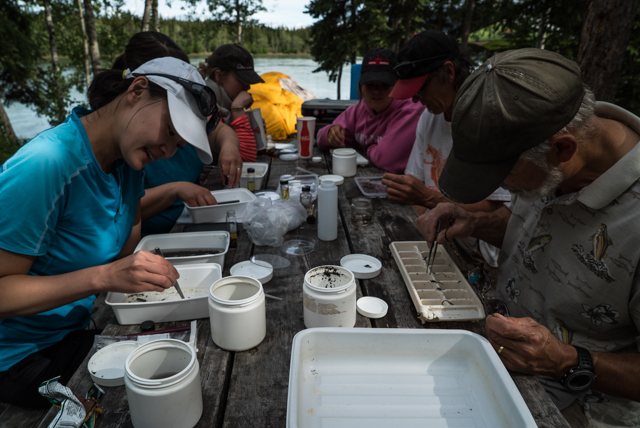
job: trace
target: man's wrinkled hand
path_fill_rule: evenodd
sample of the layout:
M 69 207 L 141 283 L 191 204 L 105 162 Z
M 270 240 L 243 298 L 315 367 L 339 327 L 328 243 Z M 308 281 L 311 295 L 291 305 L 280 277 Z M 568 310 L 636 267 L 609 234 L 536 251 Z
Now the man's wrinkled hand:
M 560 341 L 549 329 L 530 318 L 515 318 L 494 314 L 487 317 L 485 327 L 489 341 L 497 352 L 502 348 L 498 355 L 508 370 L 535 375 L 543 375 L 559 380 L 570 368 L 578 365 L 577 351 L 571 346 Z

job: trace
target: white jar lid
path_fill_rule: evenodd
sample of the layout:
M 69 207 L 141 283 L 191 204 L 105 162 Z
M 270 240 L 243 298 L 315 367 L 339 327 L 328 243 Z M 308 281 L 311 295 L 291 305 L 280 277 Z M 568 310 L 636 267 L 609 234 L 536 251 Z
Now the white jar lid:
M 332 181 L 338 186 L 344 183 L 344 177 L 338 175 L 328 174 L 327 175 L 323 175 L 319 177 L 320 184 L 323 180 Z
M 92 379 L 96 384 L 109 387 L 120 386 L 124 385 L 125 363 L 128 357 L 140 344 L 136 341 L 121 341 L 106 346 L 94 354 L 90 359 L 88 363 L 88 370 Z
M 264 284 L 273 278 L 273 267 L 268 263 L 264 261 L 260 261 L 259 264 L 248 260 L 246 261 L 240 262 L 231 267 L 230 272 L 231 276 L 246 276 L 254 278 Z
M 339 148 L 333 150 L 333 155 L 336 156 L 343 157 L 347 157 L 356 156 L 356 150 L 352 148 Z
M 320 156 L 313 156 L 311 159 L 312 162 L 317 163 L 318 163 L 322 161 L 322 157 Z
M 340 265 L 350 270 L 357 279 L 368 279 L 373 278 L 379 275 L 381 271 L 382 265 L 380 261 L 374 257 L 363 254 L 351 254 L 343 257 L 340 262 Z
M 290 154 L 280 154 L 279 159 L 285 161 L 294 161 L 298 159 L 299 159 L 299 155 L 296 153 L 292 153 Z
M 356 305 L 358 313 L 369 318 L 380 318 L 384 317 L 387 313 L 388 309 L 388 304 L 381 299 L 375 297 L 369 296 L 358 299 Z

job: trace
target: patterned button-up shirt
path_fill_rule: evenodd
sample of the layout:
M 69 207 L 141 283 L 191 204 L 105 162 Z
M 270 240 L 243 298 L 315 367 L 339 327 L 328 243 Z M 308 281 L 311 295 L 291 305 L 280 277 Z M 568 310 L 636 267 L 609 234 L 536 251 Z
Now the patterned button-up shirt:
M 511 316 L 530 317 L 548 328 L 563 342 L 602 352 L 637 352 L 640 334 L 640 273 L 638 269 L 640 258 L 640 143 L 620 160 L 588 186 L 575 193 L 554 197 L 546 197 L 536 202 L 526 202 L 514 197 L 511 206 L 512 210 L 499 260 L 499 280 L 496 290 L 497 296 L 507 304 Z M 640 119 L 617 107 L 606 103 L 598 103 L 596 113 L 625 123 L 636 130 L 640 130 Z M 561 408 L 566 404 L 566 398 L 557 402 Z

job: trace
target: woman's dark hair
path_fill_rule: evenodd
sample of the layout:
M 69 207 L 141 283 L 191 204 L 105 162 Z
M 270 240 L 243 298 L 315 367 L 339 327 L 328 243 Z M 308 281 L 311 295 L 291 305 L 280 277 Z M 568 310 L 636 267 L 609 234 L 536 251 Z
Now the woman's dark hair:
M 96 110 L 108 104 L 128 89 L 134 79 L 124 79 L 123 71 L 127 69 L 134 70 L 143 64 L 153 59 L 169 56 L 180 59 L 188 63 L 189 59 L 185 52 L 169 37 L 159 32 L 148 31 L 138 33 L 132 36 L 125 48 L 125 52 L 116 58 L 111 69 L 103 71 L 95 76 L 88 90 L 87 97 L 91 108 Z M 150 81 L 149 93 L 153 98 L 166 97 L 166 90 Z

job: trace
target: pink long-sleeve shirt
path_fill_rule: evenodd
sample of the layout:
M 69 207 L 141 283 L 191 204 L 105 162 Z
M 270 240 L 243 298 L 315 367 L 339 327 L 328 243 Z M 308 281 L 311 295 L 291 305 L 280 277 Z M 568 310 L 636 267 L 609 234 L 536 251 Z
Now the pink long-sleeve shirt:
M 328 133 L 331 126 L 340 125 L 345 129 L 345 147 L 361 148 L 366 151 L 367 158 L 379 168 L 392 173 L 403 174 L 414 143 L 417 124 L 425 107 L 419 103 L 414 103 L 410 100 L 404 100 L 394 99 L 387 109 L 377 115 L 363 99 L 355 105 L 350 107 L 337 117 L 332 124 L 324 127 L 317 132 L 317 143 L 319 148 L 324 149 L 334 148 L 328 142 Z

